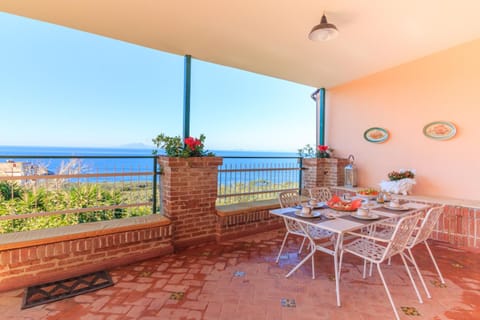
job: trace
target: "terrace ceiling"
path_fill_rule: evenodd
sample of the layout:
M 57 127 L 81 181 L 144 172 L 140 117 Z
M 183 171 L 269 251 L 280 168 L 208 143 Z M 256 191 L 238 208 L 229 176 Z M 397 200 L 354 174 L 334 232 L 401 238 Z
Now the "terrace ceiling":
M 197 59 L 250 71 L 316 87 L 329 88 L 479 38 L 480 34 L 480 1 L 476 0 L 396 0 L 382 1 L 360 0 L 161 0 L 1 0 L 0 10 L 10 13 L 56 24 L 180 55 L 190 54 Z M 327 42 L 313 42 L 306 38 L 311 28 L 318 23 L 324 10 L 329 21 L 337 26 L 340 32 L 339 37 Z

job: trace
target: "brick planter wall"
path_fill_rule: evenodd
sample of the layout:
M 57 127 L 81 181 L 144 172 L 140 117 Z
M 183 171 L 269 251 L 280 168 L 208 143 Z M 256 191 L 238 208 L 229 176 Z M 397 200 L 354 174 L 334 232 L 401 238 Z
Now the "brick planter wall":
M 217 225 L 217 241 L 229 240 L 230 239 L 254 234 L 275 229 L 284 228 L 284 224 L 282 219 L 269 213 L 269 210 L 276 209 L 280 207 L 277 201 L 265 201 L 265 203 L 253 203 L 242 208 L 236 208 L 236 206 L 225 206 L 219 208 L 217 213 L 219 217 Z
M 344 185 L 344 168 L 349 163 L 347 159 L 333 158 L 308 158 L 303 160 L 303 168 L 302 175 L 303 187 L 304 189 L 308 188 L 325 186 L 329 187 L 336 186 Z
M 34 239 L 6 243 L 3 238 L 0 247 L 0 292 L 58 280 L 111 268 L 167 254 L 173 252 L 173 248 L 171 244 L 171 232 L 170 221 L 164 217 L 162 221 L 153 217 L 142 225 L 132 225 L 119 228 L 106 229 L 96 228 L 97 231 L 67 234 L 75 228 L 67 227 L 56 228 L 64 235 Z M 107 226 L 109 222 L 92 223 Z M 22 238 L 21 234 L 16 238 Z M 11 235 L 3 235 L 7 237 Z
M 480 249 L 480 209 L 447 205 L 438 223 L 431 236 L 432 239 L 448 242 L 457 246 Z
M 222 164 L 224 158 L 216 157 L 208 157 L 174 158 L 161 156 L 157 159 L 162 169 L 162 204 L 163 212 L 172 222 L 174 230 L 173 241 L 175 248 L 179 248 L 186 247 L 193 244 L 215 240 L 216 225 L 217 219 L 215 204 L 217 196 L 218 172 L 218 166 Z

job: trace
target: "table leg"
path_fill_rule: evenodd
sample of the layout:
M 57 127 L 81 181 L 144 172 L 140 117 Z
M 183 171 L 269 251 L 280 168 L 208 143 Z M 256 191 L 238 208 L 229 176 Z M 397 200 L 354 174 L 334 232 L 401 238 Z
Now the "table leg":
M 343 233 L 342 235 L 341 233 L 337 235 L 337 239 L 335 244 L 334 253 L 334 262 L 335 278 L 336 290 L 337 306 L 339 307 L 341 306 L 340 293 L 339 280 L 340 282 L 339 258 L 338 254 L 339 252 L 340 246 L 343 240 Z
M 298 264 L 286 275 L 287 278 L 302 266 L 307 260 L 313 256 L 315 252 L 315 247 L 314 250 L 313 250 Z

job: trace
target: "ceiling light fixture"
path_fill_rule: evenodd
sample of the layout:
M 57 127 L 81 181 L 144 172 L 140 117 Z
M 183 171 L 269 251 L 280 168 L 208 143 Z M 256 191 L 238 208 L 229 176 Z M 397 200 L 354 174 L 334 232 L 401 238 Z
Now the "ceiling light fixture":
M 338 35 L 338 31 L 337 27 L 333 24 L 328 23 L 325 14 L 323 14 L 320 24 L 319 24 L 314 27 L 313 27 L 308 36 L 309 39 L 313 41 L 326 41 L 334 38 Z

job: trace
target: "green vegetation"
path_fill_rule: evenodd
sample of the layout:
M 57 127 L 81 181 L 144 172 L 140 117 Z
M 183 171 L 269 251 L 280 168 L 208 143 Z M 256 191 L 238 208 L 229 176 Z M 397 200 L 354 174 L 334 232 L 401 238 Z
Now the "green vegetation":
M 123 218 L 151 214 L 152 210 L 150 206 L 140 205 L 127 208 L 99 209 L 103 207 L 125 204 L 137 204 L 152 201 L 152 183 L 122 183 L 120 187 L 113 183 L 102 183 L 92 184 L 86 183 L 69 185 L 68 183 L 63 184 L 61 188 L 52 188 L 51 186 L 35 187 L 20 184 L 3 180 L 0 184 L 0 216 L 18 215 L 18 219 L 10 220 L 0 220 L 0 233 L 5 233 L 52 228 L 90 222 Z M 68 213 L 61 213 L 57 215 L 21 218 L 22 214 L 73 210 L 87 209 L 87 212 Z
M 280 183 L 274 183 L 264 180 L 256 180 L 246 183 L 235 183 L 224 185 L 226 184 L 219 185 L 217 194 L 227 196 L 217 198 L 217 205 L 225 205 L 266 200 L 277 199 L 279 192 L 288 189 L 298 189 L 298 182 L 292 182 L 292 181 Z M 235 195 L 240 194 L 242 195 Z

